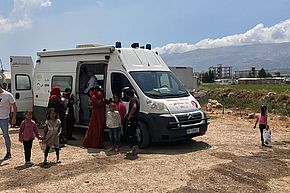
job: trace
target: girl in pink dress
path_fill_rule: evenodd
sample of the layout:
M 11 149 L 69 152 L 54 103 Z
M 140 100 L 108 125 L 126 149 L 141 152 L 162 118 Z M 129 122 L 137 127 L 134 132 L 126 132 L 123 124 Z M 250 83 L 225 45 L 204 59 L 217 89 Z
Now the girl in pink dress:
M 35 137 L 41 140 L 42 138 L 39 134 L 38 129 L 36 124 L 32 119 L 32 113 L 31 111 L 27 111 L 26 113 L 25 111 L 25 118 L 21 123 L 19 131 L 19 140 L 22 144 L 23 143 L 24 148 L 25 160 L 25 165 L 32 166 L 33 164 L 31 161 L 31 152 L 33 141 L 35 138 Z

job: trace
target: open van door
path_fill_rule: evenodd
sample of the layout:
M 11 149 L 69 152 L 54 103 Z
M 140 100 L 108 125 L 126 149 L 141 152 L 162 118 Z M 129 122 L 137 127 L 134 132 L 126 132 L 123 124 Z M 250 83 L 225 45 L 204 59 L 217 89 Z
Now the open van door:
M 34 67 L 33 64 L 32 58 L 27 56 L 11 56 L 10 58 L 11 74 L 11 92 L 15 98 L 16 99 L 17 111 L 18 111 L 17 116 L 19 118 L 23 118 L 23 113 L 28 110 L 32 112 L 33 106 L 33 99 L 32 86 L 33 88 L 32 79 L 32 75 Z

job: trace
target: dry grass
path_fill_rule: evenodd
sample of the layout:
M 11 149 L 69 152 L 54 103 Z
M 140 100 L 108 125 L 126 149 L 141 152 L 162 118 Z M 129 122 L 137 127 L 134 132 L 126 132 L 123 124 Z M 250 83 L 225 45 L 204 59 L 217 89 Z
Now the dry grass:
M 255 119 L 248 119 L 230 114 L 222 114 L 214 112 L 211 116 L 209 128 L 206 135 L 186 143 L 155 144 L 151 147 L 141 151 L 137 160 L 124 159 L 124 153 L 128 150 L 128 146 L 122 146 L 120 154 L 110 153 L 103 149 L 85 149 L 80 147 L 82 135 L 78 135 L 79 140 L 75 141 L 61 150 L 61 164 L 56 164 L 54 152 L 49 155 L 49 166 L 42 166 L 43 154 L 36 139 L 34 142 L 32 160 L 36 165 L 32 167 L 24 167 L 23 145 L 17 141 L 18 137 L 17 133 L 11 134 L 12 142 L 12 159 L 7 161 L 0 161 L 0 192 L 7 192 L 115 192 L 216 192 L 290 192 L 290 153 L 289 134 L 290 129 L 284 125 L 289 124 L 289 118 L 271 116 L 270 125 L 273 130 L 274 142 L 272 148 L 260 148 L 259 129 L 252 129 Z M 0 153 L 2 157 L 5 151 L 2 136 L 0 136 Z

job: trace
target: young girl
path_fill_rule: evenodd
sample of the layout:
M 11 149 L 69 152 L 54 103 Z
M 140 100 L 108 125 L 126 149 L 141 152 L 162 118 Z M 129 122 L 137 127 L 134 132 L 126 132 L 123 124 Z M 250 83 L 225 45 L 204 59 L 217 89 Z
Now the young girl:
M 121 118 L 119 113 L 116 109 L 116 104 L 113 102 L 112 101 L 109 105 L 109 109 L 111 109 L 107 112 L 106 121 L 106 125 L 110 130 L 110 137 L 111 147 L 109 148 L 109 152 L 110 151 L 116 150 L 114 151 L 117 152 L 119 151 L 119 145 L 120 141 L 119 137 L 119 133 L 121 126 Z
M 257 124 L 259 121 L 259 127 L 261 136 L 261 140 L 262 146 L 265 146 L 263 135 L 263 129 L 264 129 L 268 128 L 267 117 L 267 107 L 264 105 L 261 106 L 261 111 L 257 118 L 256 122 L 255 123 L 254 127 L 255 129 Z
M 25 165 L 32 166 L 33 164 L 31 161 L 31 152 L 33 140 L 35 139 L 35 135 L 40 141 L 42 138 L 39 134 L 36 123 L 32 120 L 32 112 L 30 111 L 26 111 L 25 114 L 25 118 L 21 123 L 19 131 L 19 140 L 22 144 L 23 143 L 24 148 L 25 160 Z
M 123 124 L 126 113 L 126 109 L 124 104 L 120 101 L 120 97 L 116 94 L 114 94 L 113 97 L 113 101 L 116 105 L 116 109 L 119 113 L 121 118 L 121 123 Z
M 45 120 L 46 125 L 44 131 L 44 142 L 46 146 L 44 154 L 44 163 L 46 166 L 47 162 L 47 158 L 50 148 L 54 148 L 56 153 L 57 163 L 61 163 L 59 159 L 59 137 L 61 133 L 62 128 L 61 127 L 61 122 L 58 118 L 57 120 L 57 113 L 55 109 L 54 108 L 50 108 L 48 111 L 48 116 L 46 122 Z

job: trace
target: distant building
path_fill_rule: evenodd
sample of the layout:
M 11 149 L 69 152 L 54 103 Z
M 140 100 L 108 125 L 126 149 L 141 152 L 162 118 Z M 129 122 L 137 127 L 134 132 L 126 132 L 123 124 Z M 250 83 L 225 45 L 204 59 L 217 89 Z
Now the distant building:
M 252 67 L 250 67 L 252 68 L 248 70 L 244 70 L 236 71 L 234 73 L 234 77 L 235 79 L 244 78 L 248 78 L 252 77 L 253 78 L 258 77 L 259 71 L 260 70 L 256 70 L 254 66 Z
M 281 77 L 281 73 L 278 71 L 277 71 L 268 72 L 271 74 L 271 76 L 276 77 Z
M 189 90 L 190 91 L 192 91 L 197 88 L 198 84 L 198 78 L 193 76 L 193 68 L 191 67 L 179 67 L 169 66 L 170 69 L 180 81 L 184 84 L 185 88 Z
M 231 79 L 232 77 L 232 67 L 225 67 L 221 65 L 223 64 L 219 64 L 215 67 L 210 67 L 209 70 L 210 71 L 212 72 L 216 80 L 217 79 Z
M 272 77 L 270 78 L 239 78 L 237 82 L 239 83 L 237 84 L 280 84 L 285 83 L 285 78 L 279 77 Z

